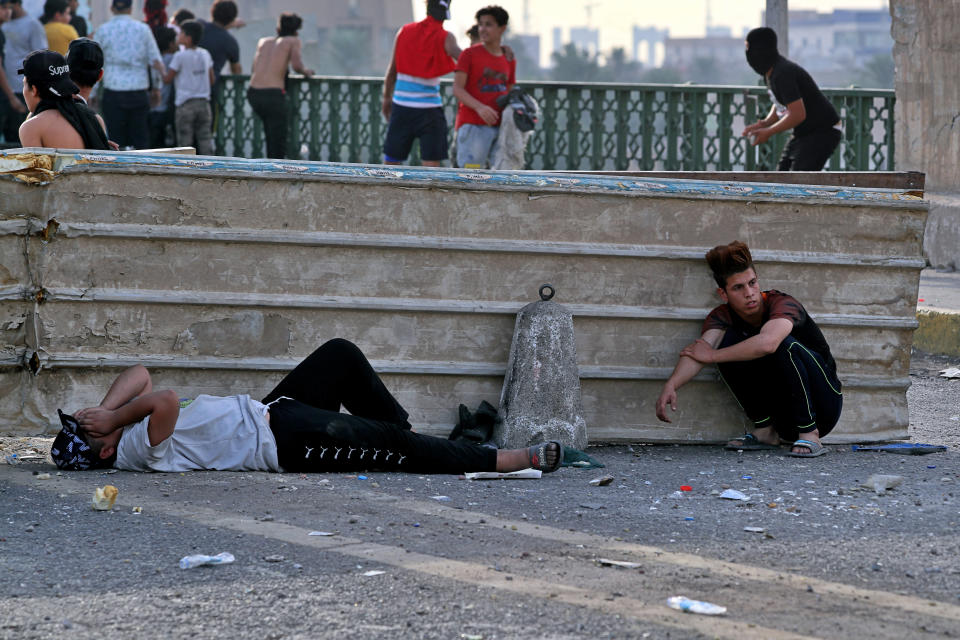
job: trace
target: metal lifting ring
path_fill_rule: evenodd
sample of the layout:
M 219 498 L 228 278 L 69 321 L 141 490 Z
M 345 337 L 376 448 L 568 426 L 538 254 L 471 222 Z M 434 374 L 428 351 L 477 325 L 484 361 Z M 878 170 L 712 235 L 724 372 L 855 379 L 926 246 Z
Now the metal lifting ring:
M 539 290 L 539 294 L 542 301 L 547 301 L 551 300 L 554 296 L 556 292 L 555 288 L 549 284 L 543 284 Z M 549 294 L 545 294 L 545 290 L 549 290 Z

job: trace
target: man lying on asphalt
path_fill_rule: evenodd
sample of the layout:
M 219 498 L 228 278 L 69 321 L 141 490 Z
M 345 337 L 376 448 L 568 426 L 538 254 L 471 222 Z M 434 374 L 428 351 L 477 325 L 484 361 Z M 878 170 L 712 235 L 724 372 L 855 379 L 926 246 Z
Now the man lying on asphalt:
M 474 471 L 514 471 L 531 467 L 546 472 L 556 471 L 563 459 L 562 446 L 556 442 L 543 443 L 524 449 L 502 450 L 412 432 L 407 413 L 392 396 L 360 350 L 347 340 L 333 339 L 320 347 L 286 376 L 260 403 L 245 395 L 222 397 L 200 395 L 182 410 L 176 393 L 170 390 L 153 391 L 151 378 L 145 366 L 134 366 L 117 377 L 99 406 L 79 410 L 73 417 L 61 414 L 63 427 L 52 445 L 51 456 L 59 468 L 75 470 L 108 467 L 134 471 L 244 470 L 309 472 L 376 470 L 452 474 Z M 339 413 L 342 404 L 351 414 Z

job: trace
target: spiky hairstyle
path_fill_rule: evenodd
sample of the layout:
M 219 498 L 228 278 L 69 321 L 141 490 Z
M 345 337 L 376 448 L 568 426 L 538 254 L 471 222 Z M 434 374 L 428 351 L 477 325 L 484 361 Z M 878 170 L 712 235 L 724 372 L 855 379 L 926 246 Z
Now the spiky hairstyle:
M 732 275 L 743 272 L 749 269 L 755 269 L 750 251 L 746 244 L 740 241 L 734 241 L 726 245 L 718 245 L 706 253 L 705 257 L 717 284 L 721 288 L 725 288 L 727 280 Z

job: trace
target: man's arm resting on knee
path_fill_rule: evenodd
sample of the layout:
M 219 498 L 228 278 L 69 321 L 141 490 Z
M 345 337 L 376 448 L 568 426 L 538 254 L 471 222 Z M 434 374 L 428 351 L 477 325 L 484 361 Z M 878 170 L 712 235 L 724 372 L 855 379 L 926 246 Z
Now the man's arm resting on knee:
M 704 365 L 690 356 L 681 353 L 678 362 L 663 388 L 657 401 L 656 412 L 658 419 L 665 422 L 672 422 L 666 412 L 668 404 L 674 412 L 677 408 L 677 390 L 697 375 Z M 702 341 L 712 349 L 720 341 L 724 332 L 719 329 L 710 329 L 703 333 L 698 342 Z
M 776 318 L 767 321 L 762 327 L 760 333 L 734 345 L 717 350 L 714 345 L 706 344 L 702 338 L 681 350 L 681 356 L 687 356 L 703 364 L 745 361 L 757 359 L 773 353 L 778 349 L 782 341 L 789 335 L 793 328 L 793 322 L 785 318 Z

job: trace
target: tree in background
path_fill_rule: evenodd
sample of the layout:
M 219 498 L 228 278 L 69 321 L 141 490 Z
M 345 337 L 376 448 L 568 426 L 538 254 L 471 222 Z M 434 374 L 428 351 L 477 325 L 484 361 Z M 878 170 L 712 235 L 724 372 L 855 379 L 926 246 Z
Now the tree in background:
M 894 87 L 894 82 L 895 66 L 892 55 L 886 54 L 881 54 L 873 57 L 866 63 L 862 71 L 863 80 L 861 85 L 870 88 L 884 88 L 888 89 Z
M 555 52 L 551 55 L 554 65 L 550 72 L 550 79 L 557 81 L 589 81 L 597 77 L 599 68 L 596 58 L 587 51 L 579 49 L 574 43 L 567 43 L 561 51 Z

